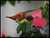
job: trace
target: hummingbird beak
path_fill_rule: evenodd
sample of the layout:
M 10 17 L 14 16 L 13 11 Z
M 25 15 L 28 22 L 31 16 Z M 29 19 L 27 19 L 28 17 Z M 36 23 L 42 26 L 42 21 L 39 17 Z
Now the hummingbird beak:
M 6 18 L 11 18 L 9 19 L 15 20 L 11 17 L 6 16 Z
M 18 22 L 20 21 L 16 19 L 16 20 L 13 19 L 13 18 L 6 16 L 6 18 L 9 18 L 13 20 L 17 22 Z

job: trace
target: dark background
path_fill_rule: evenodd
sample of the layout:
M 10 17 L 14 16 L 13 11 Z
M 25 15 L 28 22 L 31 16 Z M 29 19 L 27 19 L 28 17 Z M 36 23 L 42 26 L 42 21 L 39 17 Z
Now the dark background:
M 0 7 L 0 38 L 1 36 L 1 5 Z

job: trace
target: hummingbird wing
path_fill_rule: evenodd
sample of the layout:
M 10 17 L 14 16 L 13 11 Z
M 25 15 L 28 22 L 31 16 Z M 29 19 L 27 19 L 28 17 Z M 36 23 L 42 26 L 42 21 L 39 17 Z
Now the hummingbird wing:
M 38 12 L 33 14 L 32 15 L 33 18 L 38 17 L 42 18 L 40 17 L 42 17 L 41 12 L 41 10 L 38 10 L 40 11 L 36 11 Z
M 24 12 L 21 12 L 17 14 L 12 16 L 8 16 L 5 18 L 9 18 L 16 21 L 20 21 L 24 19 Z
M 13 20 L 16 20 L 16 17 L 19 15 L 17 14 L 13 16 L 6 16 L 6 18 L 9 18 Z
M 40 15 L 41 15 L 41 10 L 33 10 L 25 14 L 25 17 L 29 16 L 33 16 L 34 17 Z

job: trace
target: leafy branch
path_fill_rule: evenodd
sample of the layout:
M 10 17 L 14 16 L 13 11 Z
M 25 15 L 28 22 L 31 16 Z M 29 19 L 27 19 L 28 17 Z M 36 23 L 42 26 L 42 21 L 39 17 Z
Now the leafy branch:
M 22 20 L 17 28 L 17 33 L 19 33 L 21 31 L 25 33 L 29 32 L 30 30 L 31 32 L 31 26 L 28 21 L 23 21 L 23 24 L 22 22 L 21 24 Z

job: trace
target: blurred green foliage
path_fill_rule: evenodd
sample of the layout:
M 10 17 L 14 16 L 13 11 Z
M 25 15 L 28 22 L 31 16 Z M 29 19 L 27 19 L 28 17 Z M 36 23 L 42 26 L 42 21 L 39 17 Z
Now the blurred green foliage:
M 32 2 L 30 1 L 32 0 L 27 0 L 28 3 Z
M 8 0 L 1 0 L 0 2 L 0 6 L 1 6 L 5 5 L 7 1 L 9 1 L 9 3 L 14 6 L 15 6 L 16 1 L 14 0 L 10 0 L 12 1 Z M 25 0 L 29 3 L 30 3 L 31 0 Z M 19 4 L 21 1 L 21 0 L 17 0 Z
M 13 38 L 11 36 L 7 35 L 6 38 Z
M 39 30 L 39 28 L 35 26 L 32 27 L 32 24 L 29 23 L 33 21 L 30 20 L 30 21 L 20 21 L 18 24 L 19 24 L 16 30 L 17 30 L 17 33 L 19 33 L 20 31 L 22 31 L 22 34 L 20 35 L 20 37 L 35 37 L 36 36 L 36 37 L 41 37 L 42 36 Z M 34 27 L 34 28 L 33 28 Z
M 16 1 L 9 1 L 9 3 L 14 6 L 15 6 Z
M 48 0 L 46 3 L 45 1 L 45 6 L 40 8 L 42 11 L 42 17 L 46 18 L 46 19 L 48 22 L 49 24 L 49 5 Z
M 2 4 L 2 6 L 6 4 L 6 1 L 0 1 L 0 7 Z
M 17 33 L 21 32 L 19 31 L 25 32 L 25 33 L 30 31 L 31 30 L 31 26 L 28 21 L 24 21 L 24 22 L 21 23 L 21 21 L 18 27 L 17 28 Z

